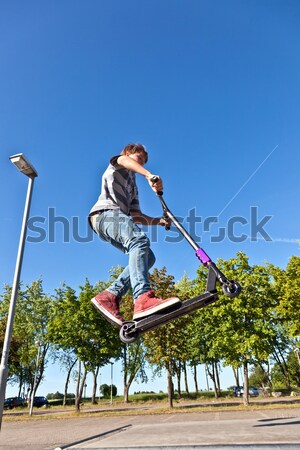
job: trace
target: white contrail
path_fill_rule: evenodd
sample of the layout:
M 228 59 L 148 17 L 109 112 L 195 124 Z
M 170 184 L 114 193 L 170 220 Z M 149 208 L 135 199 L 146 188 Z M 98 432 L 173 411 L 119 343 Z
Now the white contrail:
M 272 238 L 271 241 L 273 243 L 285 243 L 300 244 L 300 238 Z M 257 240 L 264 240 L 264 239 L 260 237 L 256 237 Z
M 219 218 L 220 216 L 227 208 L 238 195 L 242 190 L 249 182 L 262 166 L 268 159 L 277 148 L 278 148 L 279 144 L 277 144 L 273 149 L 267 156 L 260 164 L 256 169 L 248 178 L 241 187 L 231 199 L 225 206 L 218 215 Z

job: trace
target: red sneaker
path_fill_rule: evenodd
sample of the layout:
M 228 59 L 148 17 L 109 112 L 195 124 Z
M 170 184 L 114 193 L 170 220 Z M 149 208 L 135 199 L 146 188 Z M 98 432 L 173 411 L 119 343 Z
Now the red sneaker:
M 155 292 L 151 290 L 139 296 L 136 301 L 134 307 L 134 311 L 133 320 L 139 319 L 148 316 L 164 309 L 166 309 L 174 305 L 174 304 L 181 303 L 180 299 L 176 297 L 173 297 L 165 299 L 156 298 L 154 293 Z
M 124 321 L 124 319 L 120 313 L 119 306 L 121 299 L 117 299 L 115 295 L 106 290 L 104 291 L 94 297 L 91 301 L 92 303 L 97 309 L 111 324 L 116 326 L 121 327 Z

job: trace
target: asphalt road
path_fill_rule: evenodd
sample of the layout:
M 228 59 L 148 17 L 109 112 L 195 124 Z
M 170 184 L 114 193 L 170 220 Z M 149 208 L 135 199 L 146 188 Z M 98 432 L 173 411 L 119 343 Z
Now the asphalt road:
M 105 448 L 124 449 L 130 448 L 157 449 L 193 449 L 211 446 L 216 449 L 220 448 L 245 448 L 249 449 L 260 448 L 263 443 L 265 449 L 300 449 L 300 407 L 292 408 L 267 409 L 240 411 L 207 411 L 184 413 L 176 413 L 145 415 L 126 415 L 110 417 L 96 416 L 84 416 L 77 418 L 67 418 L 38 420 L 4 421 L 0 435 L 0 450 L 53 450 L 57 448 L 65 449 L 101 449 Z

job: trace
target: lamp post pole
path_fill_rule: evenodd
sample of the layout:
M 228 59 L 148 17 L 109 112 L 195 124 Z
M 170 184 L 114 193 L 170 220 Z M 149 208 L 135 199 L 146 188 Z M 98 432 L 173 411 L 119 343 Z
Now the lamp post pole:
M 113 364 L 115 363 L 111 362 L 110 361 L 111 367 L 111 398 L 110 402 L 112 406 L 113 403 Z
M 27 194 L 26 198 L 19 244 L 14 276 L 9 310 L 8 314 L 7 323 L 3 346 L 0 368 L 0 430 L 1 428 L 7 379 L 9 370 L 8 363 L 8 359 L 12 334 L 15 311 L 16 303 L 18 292 L 24 250 L 26 238 L 27 224 L 30 208 L 32 194 L 34 182 L 34 178 L 38 175 L 36 171 L 26 159 L 23 154 L 18 154 L 10 157 L 10 159 L 15 166 L 23 173 L 29 177 L 28 184 Z

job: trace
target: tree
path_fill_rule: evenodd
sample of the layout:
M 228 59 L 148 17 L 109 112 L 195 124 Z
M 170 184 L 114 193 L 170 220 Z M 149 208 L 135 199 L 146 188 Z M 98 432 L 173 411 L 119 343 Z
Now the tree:
M 83 364 L 84 368 L 83 376 L 77 390 L 78 393 L 75 404 L 76 409 L 79 410 L 85 382 L 86 376 L 89 370 L 95 375 L 97 368 L 107 364 L 111 358 L 119 357 L 120 349 L 120 344 L 117 335 L 117 330 L 108 323 L 92 306 L 90 300 L 95 295 L 97 291 L 86 278 L 85 284 L 80 287 L 80 291 L 77 298 L 74 290 L 64 285 L 61 289 L 57 290 L 57 297 L 54 306 L 53 315 L 51 320 L 48 325 L 49 336 L 52 344 L 57 345 L 60 349 L 72 351 Z M 78 376 L 80 377 L 81 369 L 78 369 Z
M 236 279 L 242 286 L 242 292 L 237 298 L 229 298 L 220 293 L 219 300 L 202 311 L 202 324 L 204 331 L 204 336 L 209 338 L 203 345 L 202 353 L 208 358 L 223 359 L 225 364 L 237 368 L 242 364 L 244 375 L 244 404 L 249 404 L 248 387 L 248 372 L 249 364 L 267 360 L 271 350 L 271 342 L 275 333 L 274 328 L 270 325 L 275 301 L 268 271 L 262 266 L 250 266 L 246 255 L 240 251 L 236 258 L 232 258 L 228 261 L 219 260 L 218 265 L 229 279 Z M 202 268 L 198 275 L 202 281 Z
M 62 369 L 66 370 L 67 374 L 65 382 L 64 392 L 63 399 L 63 405 L 64 407 L 67 403 L 68 393 L 68 388 L 71 375 L 71 374 L 78 359 L 74 353 L 75 352 L 71 349 L 61 349 L 58 347 L 54 345 L 52 348 L 52 358 L 54 362 L 58 362 Z
M 128 404 L 129 398 L 129 390 L 132 383 L 137 377 L 143 382 L 147 382 L 147 378 L 145 370 L 145 351 L 142 339 L 130 345 L 124 344 L 119 340 L 118 340 L 120 347 L 120 359 L 122 364 L 124 391 L 124 402 Z M 120 307 L 123 317 L 127 320 L 132 320 L 133 300 L 131 290 L 129 290 L 127 294 L 122 299 Z M 107 284 L 97 285 L 98 291 L 101 291 L 109 286 L 121 273 L 125 269 L 120 265 L 110 268 L 110 276 Z
M 290 389 L 291 385 L 291 376 L 287 359 L 292 349 L 296 356 L 295 363 L 298 364 L 300 370 L 300 358 L 296 355 L 299 355 L 300 345 L 299 337 L 300 331 L 300 321 L 298 312 L 300 305 L 300 290 L 298 281 L 300 273 L 300 258 L 293 255 L 290 259 L 285 270 L 268 263 L 268 271 L 273 280 L 272 286 L 277 302 L 274 308 L 274 315 L 277 324 L 276 331 L 276 335 L 273 341 L 273 345 L 272 358 L 275 363 L 276 368 L 276 372 L 280 371 L 283 377 L 286 388 Z
M 10 360 L 10 370 L 9 379 L 11 383 L 17 383 L 19 386 L 19 395 L 26 390 L 30 399 L 33 397 L 37 389 L 44 376 L 44 372 L 47 362 L 47 358 L 49 347 L 46 325 L 51 312 L 52 299 L 44 293 L 41 278 L 25 287 L 24 290 L 19 289 L 16 305 L 16 309 L 14 321 L 13 335 L 11 343 Z M 4 331 L 8 311 L 9 301 L 11 290 L 10 286 L 5 286 L 5 290 L 1 307 L 1 325 L 0 329 Z M 39 357 L 37 362 L 37 356 L 39 352 Z
M 276 310 L 278 317 L 284 320 L 289 337 L 298 339 L 300 332 L 300 319 L 299 315 L 300 305 L 300 286 L 299 282 L 300 276 L 300 257 L 292 256 L 289 261 L 285 270 L 279 269 L 273 265 L 269 265 L 269 272 L 274 278 L 274 290 L 279 301 Z
M 190 324 L 188 326 L 189 340 L 191 356 L 191 364 L 194 368 L 199 364 L 205 364 L 206 372 L 212 381 L 214 386 L 215 398 L 219 397 L 220 395 L 219 365 L 221 358 L 219 351 L 215 349 L 214 342 L 216 330 L 220 327 L 218 314 L 213 314 L 211 313 L 217 309 L 213 309 L 209 306 L 195 311 L 193 315 L 192 315 Z M 203 266 L 200 266 L 197 273 L 197 278 L 192 285 L 192 296 L 194 297 L 199 295 L 206 291 L 207 273 L 207 268 Z
M 168 391 L 169 406 L 173 408 L 174 387 L 172 378 L 175 373 L 176 368 L 175 363 L 179 361 L 186 361 L 187 357 L 185 351 L 188 345 L 188 339 L 186 323 L 189 321 L 189 317 L 185 316 L 174 321 L 144 335 L 144 342 L 146 349 L 146 358 L 150 364 L 154 364 L 160 369 L 165 369 L 167 373 Z M 161 270 L 154 269 L 150 277 L 151 283 L 155 292 L 159 297 L 164 298 L 172 296 L 176 290 L 173 276 L 167 274 L 167 270 L 164 266 Z
M 285 387 L 291 390 L 291 386 L 300 387 L 300 369 L 297 354 L 296 352 L 290 349 L 290 350 L 286 357 L 285 364 L 285 372 L 283 372 L 282 367 L 278 362 L 275 363 L 271 371 L 271 375 L 272 379 L 274 385 L 281 387 Z M 286 373 L 288 375 L 289 382 L 287 386 L 286 379 Z
M 140 339 L 130 345 L 122 343 L 121 346 L 121 358 L 123 375 L 124 395 L 124 402 L 127 403 L 129 402 L 129 390 L 132 383 L 135 379 L 139 378 L 143 382 L 147 382 L 148 380 L 145 369 L 146 361 L 145 357 L 146 351 L 142 339 Z M 133 299 L 129 293 L 124 298 L 121 306 L 123 315 L 126 319 L 131 320 L 132 316 L 132 311 Z
M 19 391 L 18 396 L 21 396 L 22 388 L 25 382 L 24 376 L 25 372 L 20 364 L 19 351 L 23 341 L 22 335 L 17 333 L 14 325 L 13 333 L 11 339 L 10 345 L 9 360 L 9 365 L 8 382 L 15 383 L 19 383 Z M 12 288 L 6 284 L 4 287 L 4 291 L 1 296 L 0 307 L 0 350 L 2 355 L 5 334 L 7 323 L 8 314 Z M 20 293 L 17 295 L 20 296 Z
M 249 384 L 253 386 L 261 387 L 264 391 L 267 387 L 272 387 L 272 382 L 270 374 L 270 367 L 268 363 L 267 367 L 265 367 L 261 364 L 253 366 L 253 367 L 250 372 L 249 380 Z
M 115 385 L 111 385 L 103 384 L 100 387 L 100 391 L 101 395 L 105 398 L 108 398 L 112 395 L 114 398 L 117 394 L 117 388 Z

